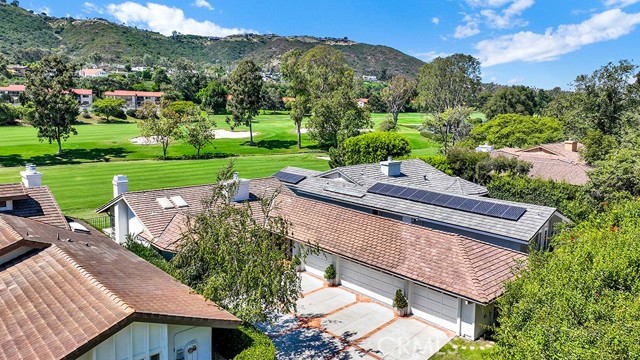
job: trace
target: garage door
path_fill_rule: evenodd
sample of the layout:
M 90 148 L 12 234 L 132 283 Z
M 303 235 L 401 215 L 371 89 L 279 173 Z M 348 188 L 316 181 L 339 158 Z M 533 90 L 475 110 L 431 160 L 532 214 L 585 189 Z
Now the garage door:
M 313 274 L 320 276 L 324 276 L 325 269 L 331 264 L 333 263 L 333 255 L 325 252 L 321 252 L 318 254 L 311 254 L 307 255 L 305 263 L 305 269 Z
M 458 321 L 459 307 L 459 302 L 457 298 L 426 287 L 414 284 L 413 288 L 412 303 L 412 307 L 413 314 L 435 324 L 455 332 L 459 331 Z
M 342 286 L 350 288 L 367 296 L 387 304 L 391 305 L 395 294 L 396 290 L 405 288 L 405 281 L 399 278 L 342 258 L 340 264 L 341 268 L 340 273 Z

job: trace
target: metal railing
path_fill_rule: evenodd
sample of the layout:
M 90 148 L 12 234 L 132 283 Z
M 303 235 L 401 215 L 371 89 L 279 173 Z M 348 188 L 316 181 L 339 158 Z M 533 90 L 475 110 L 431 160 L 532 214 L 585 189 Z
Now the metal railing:
M 99 216 L 101 217 L 97 217 L 86 219 L 83 220 L 94 228 L 101 231 L 101 230 L 112 227 L 111 226 L 111 217 L 109 216 Z

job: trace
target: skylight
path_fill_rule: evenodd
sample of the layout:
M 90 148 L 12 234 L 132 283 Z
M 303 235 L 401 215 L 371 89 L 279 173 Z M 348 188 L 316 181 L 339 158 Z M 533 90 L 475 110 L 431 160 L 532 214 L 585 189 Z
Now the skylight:
M 174 196 L 170 198 L 171 202 L 173 202 L 174 203 L 176 207 L 181 208 L 188 207 L 188 205 L 186 201 L 180 196 Z
M 166 197 L 161 197 L 163 198 L 157 198 L 156 200 L 161 207 L 166 210 L 167 209 L 171 209 L 175 207 L 173 203 Z

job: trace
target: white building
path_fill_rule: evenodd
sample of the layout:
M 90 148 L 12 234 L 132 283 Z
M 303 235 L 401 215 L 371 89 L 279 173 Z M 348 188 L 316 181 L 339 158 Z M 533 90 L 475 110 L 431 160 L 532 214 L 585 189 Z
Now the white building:
M 105 70 L 101 68 L 87 68 L 79 70 L 79 76 L 83 78 L 104 77 L 108 76 L 108 72 Z

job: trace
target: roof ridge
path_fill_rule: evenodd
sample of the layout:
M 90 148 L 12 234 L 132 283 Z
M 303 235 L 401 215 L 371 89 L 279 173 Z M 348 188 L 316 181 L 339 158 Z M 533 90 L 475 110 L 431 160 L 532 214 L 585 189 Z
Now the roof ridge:
M 466 269 L 465 274 L 470 274 L 471 280 L 476 290 L 476 295 L 486 301 L 487 295 L 485 290 L 482 286 L 477 274 L 475 267 L 471 266 L 471 260 L 467 251 L 467 249 L 464 243 L 468 239 L 460 235 L 455 235 L 459 249 L 458 249 L 462 254 L 462 255 Z
M 1 217 L 0 218 L 0 225 L 7 229 L 11 234 L 12 235 L 16 237 L 17 241 L 22 240 L 24 240 L 24 237 L 16 231 L 14 227 L 7 222 Z
M 93 285 L 100 291 L 104 294 L 124 310 L 127 311 L 135 312 L 135 309 L 128 304 L 117 295 L 104 285 L 95 277 L 87 270 L 77 262 L 63 249 L 55 244 L 52 244 L 52 248 L 56 251 L 67 261 L 75 268 Z
M 66 225 L 65 230 L 70 230 L 70 227 L 66 219 L 66 217 L 62 211 L 50 188 L 46 185 L 43 185 L 39 187 L 41 187 L 46 189 L 47 191 L 46 192 L 53 204 L 56 210 L 57 214 L 63 218 Z

